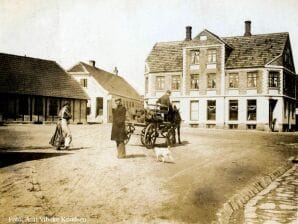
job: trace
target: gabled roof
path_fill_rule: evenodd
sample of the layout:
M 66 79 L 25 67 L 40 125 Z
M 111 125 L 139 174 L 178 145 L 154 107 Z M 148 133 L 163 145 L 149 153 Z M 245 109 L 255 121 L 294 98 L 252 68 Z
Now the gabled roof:
M 264 67 L 267 63 L 272 62 L 282 54 L 289 35 L 288 33 L 276 33 L 247 36 L 249 37 L 241 36 L 221 38 L 207 30 L 204 30 L 191 41 L 186 41 L 164 42 L 156 43 L 147 58 L 146 61 L 151 73 L 182 71 L 183 67 L 183 48 L 186 47 L 199 45 L 203 43 L 199 39 L 199 35 L 204 32 L 208 33 L 221 42 L 228 48 L 226 62 L 226 68 L 239 68 L 260 67 Z
M 97 82 L 110 94 L 126 97 L 136 99 L 140 99 L 140 95 L 138 93 L 125 79 L 118 75 L 113 74 L 103 70 L 96 67 L 94 67 L 83 62 L 79 62 L 79 63 L 72 67 L 68 72 L 87 72 L 94 77 Z
M 284 33 L 274 33 L 270 34 L 254 35 L 246 37 L 245 36 L 233 37 L 229 37 L 223 38 L 227 43 L 233 47 L 233 49 L 230 54 L 226 62 L 226 68 L 241 68 L 258 67 L 262 67 L 278 58 L 283 52 L 286 43 L 289 36 L 285 31 Z
M 23 56 L 12 55 L 8 54 L 0 53 L 0 93 L 23 94 L 44 96 L 59 97 L 77 99 L 88 99 L 88 97 L 78 83 L 67 73 L 54 61 L 40 59 Z

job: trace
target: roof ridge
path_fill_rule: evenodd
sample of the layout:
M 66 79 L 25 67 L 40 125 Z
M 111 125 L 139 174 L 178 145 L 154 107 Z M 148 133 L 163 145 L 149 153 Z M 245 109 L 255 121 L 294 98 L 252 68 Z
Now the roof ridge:
M 259 34 L 255 34 L 250 36 L 245 36 L 241 35 L 237 36 L 221 37 L 222 38 L 228 39 L 229 38 L 233 38 L 240 37 L 247 38 L 255 36 L 268 36 L 278 34 L 289 34 L 289 32 L 276 32 L 274 33 Z

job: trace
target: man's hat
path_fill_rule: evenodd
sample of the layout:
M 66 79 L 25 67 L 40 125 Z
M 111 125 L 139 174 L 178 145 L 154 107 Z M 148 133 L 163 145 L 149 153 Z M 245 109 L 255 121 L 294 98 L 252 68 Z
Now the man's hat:
M 121 101 L 121 98 L 117 98 L 116 97 L 115 102 L 120 101 Z
M 166 93 L 171 94 L 171 91 L 169 90 L 167 90 Z

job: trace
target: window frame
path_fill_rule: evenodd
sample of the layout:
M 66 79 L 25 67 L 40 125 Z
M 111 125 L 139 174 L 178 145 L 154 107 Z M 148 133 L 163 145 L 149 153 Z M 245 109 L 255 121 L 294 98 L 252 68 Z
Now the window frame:
M 165 90 L 165 76 L 156 76 L 155 85 L 155 90 L 160 91 Z
M 217 63 L 217 49 L 208 49 L 207 52 L 207 60 L 208 64 L 213 64 Z
M 247 88 L 257 88 L 257 79 L 258 73 L 254 71 L 255 72 L 247 72 Z M 254 83 L 254 85 L 250 85 L 253 83 Z M 253 82 L 250 81 L 252 80 Z
M 248 99 L 247 102 L 247 121 L 257 121 L 257 100 L 255 99 Z M 255 114 L 253 118 L 250 118 L 250 115 L 254 113 L 252 113 L 248 112 L 253 110 L 252 109 L 250 110 L 249 106 L 255 106 L 255 112 L 254 112 Z M 253 102 L 251 101 L 255 101 L 255 104 L 249 104 L 249 102 Z
M 171 90 L 176 91 L 180 90 L 181 88 L 181 76 L 179 75 L 172 75 L 171 78 Z
M 238 121 L 239 117 L 239 104 L 238 100 L 229 100 L 229 121 Z M 236 115 L 236 118 L 232 118 L 231 114 L 232 115 L 231 111 L 234 111 Z M 238 110 L 232 110 L 232 106 L 237 107 L 236 109 Z M 236 105 L 231 105 L 233 103 Z
M 228 88 L 232 88 L 235 89 L 239 88 L 239 73 L 229 73 L 229 79 Z M 233 84 L 235 82 L 234 86 L 231 86 L 231 84 Z
M 216 100 L 207 100 L 207 120 L 210 121 L 216 121 Z M 212 105 L 208 105 L 210 104 L 212 103 Z M 215 112 L 212 112 L 213 111 Z
M 207 76 L 207 88 L 210 89 L 216 89 L 216 73 L 208 73 Z M 212 80 L 211 77 L 214 77 Z
M 268 87 L 271 88 L 279 88 L 280 86 L 280 72 L 278 71 L 269 71 L 268 78 Z M 275 86 L 271 84 L 276 83 L 276 86 Z
M 190 74 L 190 90 L 197 90 L 201 89 L 198 87 L 200 87 L 199 85 L 199 81 L 200 75 L 198 74 Z M 197 86 L 197 88 L 193 88 L 193 84 L 194 84 L 194 87 Z M 198 79 L 193 78 L 195 75 L 197 78 Z M 193 83 L 192 82 L 193 80 L 195 82 Z

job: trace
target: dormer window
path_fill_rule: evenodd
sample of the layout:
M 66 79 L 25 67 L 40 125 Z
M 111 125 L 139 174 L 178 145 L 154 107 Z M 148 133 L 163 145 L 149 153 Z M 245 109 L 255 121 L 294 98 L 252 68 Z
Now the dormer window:
M 81 80 L 80 78 L 80 83 L 82 87 L 87 87 L 87 79 L 86 78 L 82 78 Z
M 208 53 L 208 63 L 216 63 L 217 59 L 217 53 L 216 49 L 209 49 L 207 55 Z
M 198 65 L 199 63 L 200 52 L 198 50 L 196 51 L 191 51 L 191 64 L 194 65 Z

